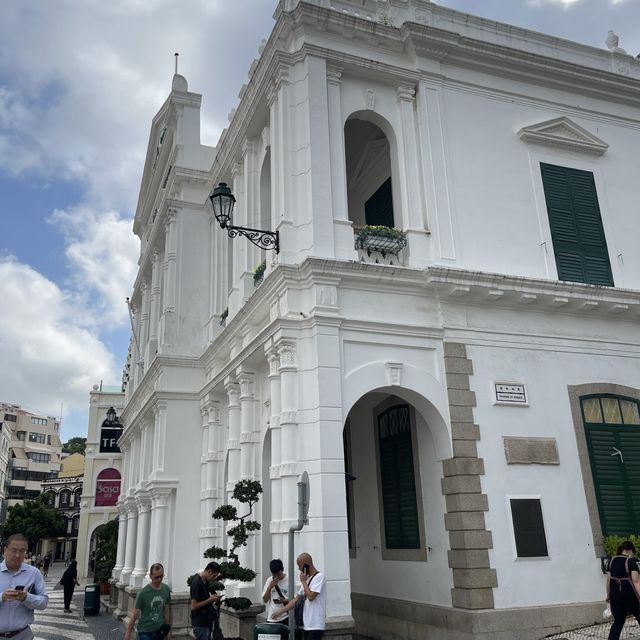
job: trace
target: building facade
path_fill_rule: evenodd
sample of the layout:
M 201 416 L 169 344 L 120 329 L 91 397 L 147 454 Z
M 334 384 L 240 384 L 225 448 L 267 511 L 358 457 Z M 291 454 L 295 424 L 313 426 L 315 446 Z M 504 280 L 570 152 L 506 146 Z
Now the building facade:
M 38 551 L 43 555 L 49 552 L 54 561 L 72 559 L 76 557 L 80 516 L 80 509 L 85 463 L 85 459 L 82 454 L 76 453 L 71 455 L 63 454 L 60 470 L 55 477 L 41 481 L 41 491 L 45 497 L 47 508 L 57 510 L 64 522 L 64 532 L 56 538 L 43 541 Z
M 97 544 L 97 535 L 101 527 L 118 515 L 117 506 L 121 484 L 121 453 L 117 443 L 122 431 L 119 419 L 124 403 L 124 394 L 121 387 L 96 385 L 90 393 L 90 404 L 86 451 L 84 481 L 82 492 L 76 559 L 78 563 L 78 574 L 80 579 L 93 579 L 94 555 Z
M 0 526 L 3 530 L 6 519 L 8 506 L 7 501 L 7 493 L 9 481 L 11 448 L 10 447 L 12 433 L 6 422 L 0 421 Z
M 265 491 L 257 507 L 262 529 L 251 537 L 240 559 L 259 573 L 254 583 L 230 588 L 257 601 L 269 559 L 287 559 L 288 530 L 297 522 L 297 483 L 307 471 L 310 489 L 309 522 L 296 537 L 295 552 L 309 551 L 328 579 L 328 629 L 331 634 L 394 638 L 537 638 L 596 619 L 602 613 L 604 586 L 599 564 L 604 535 L 636 531 L 639 462 L 634 452 L 640 433 L 640 256 L 635 249 L 639 192 L 634 160 L 640 139 L 640 62 L 616 47 L 605 51 L 461 13 L 426 1 L 280 0 L 274 25 L 215 149 L 199 144 L 199 96 L 176 74 L 171 93 L 153 121 L 134 228 L 141 241 L 140 267 L 131 298 L 135 332 L 122 421 L 123 479 L 115 576 L 123 614 L 153 561 L 161 561 L 174 594 L 187 600 L 185 579 L 202 565 L 205 548 L 226 545 L 225 532 L 210 516 L 242 478 L 260 479 Z M 279 254 L 219 229 L 207 199 L 218 182 L 229 184 L 236 198 L 233 225 L 279 231 Z M 253 274 L 264 260 L 267 272 L 258 288 Z M 186 615 L 175 624 L 176 634 L 187 631 Z M 580 566 L 580 580 L 565 569 Z
M 34 413 L 16 405 L 1 403 L 0 410 L 4 415 L 3 420 L 11 430 L 9 473 L 7 492 L 7 505 L 21 504 L 25 500 L 34 500 L 41 492 L 41 484 L 43 480 L 56 477 L 60 469 L 62 446 L 59 435 L 60 423 L 57 418 Z

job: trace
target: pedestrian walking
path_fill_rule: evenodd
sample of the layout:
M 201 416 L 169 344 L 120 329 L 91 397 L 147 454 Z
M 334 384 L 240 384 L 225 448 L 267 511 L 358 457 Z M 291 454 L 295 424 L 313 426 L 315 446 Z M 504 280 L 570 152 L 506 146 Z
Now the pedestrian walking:
M 151 583 L 138 592 L 125 634 L 124 640 L 130 640 L 136 620 L 140 618 L 138 625 L 138 640 L 157 640 L 166 636 L 170 640 L 170 613 L 171 593 L 169 587 L 162 583 L 164 576 L 164 568 L 162 564 L 156 563 L 150 567 L 149 575 Z
M 42 574 L 34 567 L 29 566 L 24 562 L 28 547 L 28 540 L 23 534 L 13 534 L 8 538 L 4 551 L 4 559 L 0 564 L 0 591 L 1 595 L 0 614 L 0 637 L 9 638 L 16 640 L 32 640 L 34 636 L 30 627 L 34 620 L 34 610 L 44 610 L 48 605 L 48 599 Z
M 636 549 L 634 543 L 628 540 L 620 545 L 617 550 L 617 555 L 610 559 L 607 568 L 607 580 L 606 585 L 607 597 L 614 620 L 607 640 L 619 640 L 627 615 L 632 614 L 640 624 L 640 610 L 638 598 L 640 591 L 640 570 L 635 555 Z
M 46 577 L 48 576 L 48 571 L 51 564 L 51 557 L 50 553 L 48 553 L 44 556 L 43 563 L 43 576 Z
M 36 568 L 41 569 L 42 563 L 42 556 L 39 552 L 36 556 Z
M 60 580 L 60 584 L 63 586 L 64 596 L 64 611 L 69 614 L 71 611 L 70 607 L 75 587 L 79 585 L 77 578 L 77 560 L 71 560 L 68 567 L 63 574 Z

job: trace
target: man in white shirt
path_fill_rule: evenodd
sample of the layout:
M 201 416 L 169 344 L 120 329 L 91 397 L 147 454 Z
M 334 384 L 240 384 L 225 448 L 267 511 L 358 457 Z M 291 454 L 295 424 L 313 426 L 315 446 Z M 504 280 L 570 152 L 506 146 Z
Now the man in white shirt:
M 280 609 L 290 601 L 287 598 L 286 576 L 283 564 L 280 559 L 273 559 L 269 565 L 271 576 L 267 579 L 263 588 L 263 593 L 262 598 L 266 606 L 267 618 L 267 622 L 272 622 L 276 623 L 286 621 L 287 617 L 286 612 L 277 617 L 273 615 L 275 611 Z
M 300 575 L 301 586 L 296 597 L 284 607 L 275 611 L 273 616 L 278 618 L 295 606 L 296 602 L 305 595 L 303 614 L 303 620 L 304 640 L 319 640 L 323 637 L 326 620 L 326 578 L 314 565 L 311 555 L 307 553 L 301 553 L 296 560 Z

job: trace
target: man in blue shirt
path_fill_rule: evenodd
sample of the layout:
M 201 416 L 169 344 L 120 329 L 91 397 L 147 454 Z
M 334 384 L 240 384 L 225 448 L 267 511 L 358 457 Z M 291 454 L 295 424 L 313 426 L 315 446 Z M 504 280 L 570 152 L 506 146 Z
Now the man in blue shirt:
M 34 610 L 44 610 L 48 605 L 48 596 L 46 595 L 44 581 L 41 573 L 36 567 L 23 563 L 28 547 L 28 540 L 23 534 L 14 534 L 8 538 L 4 553 L 4 560 L 0 564 L 0 640 L 4 638 L 11 638 L 15 640 L 31 640 L 35 637 L 29 626 L 34 620 Z

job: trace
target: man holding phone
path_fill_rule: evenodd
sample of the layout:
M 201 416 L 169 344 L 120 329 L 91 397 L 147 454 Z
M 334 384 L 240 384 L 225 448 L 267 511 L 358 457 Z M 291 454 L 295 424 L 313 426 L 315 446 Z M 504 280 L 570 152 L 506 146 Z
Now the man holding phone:
M 34 620 L 34 610 L 44 610 L 48 605 L 48 598 L 46 594 L 44 581 L 41 572 L 35 567 L 23 562 L 28 549 L 28 540 L 23 534 L 14 534 L 8 538 L 4 551 L 4 560 L 0 565 L 0 638 L 13 638 L 13 640 L 32 640 L 34 635 L 29 626 Z
M 283 564 L 280 559 L 273 559 L 269 564 L 269 568 L 271 575 L 266 581 L 263 590 L 263 601 L 266 605 L 267 621 L 277 623 L 286 621 L 287 617 L 286 612 L 279 616 L 274 617 L 274 612 L 286 605 L 289 601 L 286 597 L 287 592 L 286 583 L 286 577 Z
M 304 597 L 303 622 L 304 640 L 320 640 L 323 636 L 326 623 L 326 578 L 314 565 L 311 555 L 307 553 L 301 553 L 296 561 L 300 574 L 301 586 L 296 596 L 284 607 L 275 611 L 272 616 L 279 617 L 294 607 L 297 601 Z

